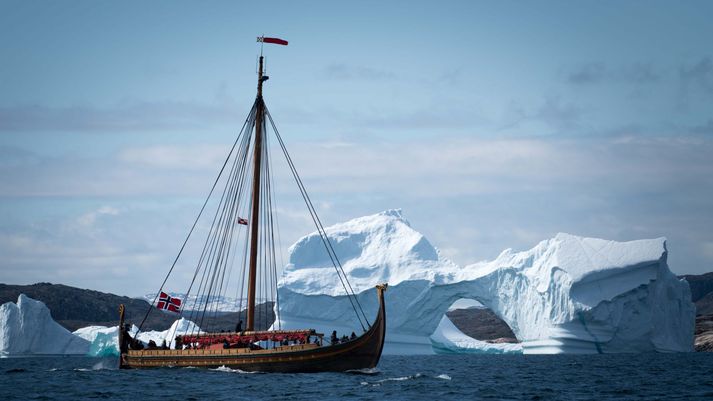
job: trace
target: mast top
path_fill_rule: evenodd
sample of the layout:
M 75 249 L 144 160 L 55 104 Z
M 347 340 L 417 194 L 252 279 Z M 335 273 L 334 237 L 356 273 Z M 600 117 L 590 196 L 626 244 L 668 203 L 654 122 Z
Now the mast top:
M 269 79 L 269 76 L 265 75 L 263 75 L 263 63 L 264 57 L 261 55 L 259 59 L 258 83 L 257 92 L 257 96 L 258 98 L 262 98 L 262 90 L 263 82 Z
M 262 83 L 270 78 L 263 74 L 263 61 L 264 59 L 262 49 L 264 43 L 270 43 L 284 46 L 288 45 L 288 41 L 279 38 L 267 37 L 263 36 L 257 37 L 257 42 L 261 43 L 260 56 L 259 61 L 258 84 L 257 97 L 260 98 L 262 97 Z

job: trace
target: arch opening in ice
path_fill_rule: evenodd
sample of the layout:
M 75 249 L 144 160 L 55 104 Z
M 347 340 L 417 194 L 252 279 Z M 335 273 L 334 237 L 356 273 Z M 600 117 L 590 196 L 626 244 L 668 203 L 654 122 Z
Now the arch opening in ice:
M 438 326 L 430 338 L 434 352 L 439 353 L 519 353 L 523 351 L 512 329 L 494 311 L 475 299 L 461 298 L 451 304 L 446 313 L 444 313 Z

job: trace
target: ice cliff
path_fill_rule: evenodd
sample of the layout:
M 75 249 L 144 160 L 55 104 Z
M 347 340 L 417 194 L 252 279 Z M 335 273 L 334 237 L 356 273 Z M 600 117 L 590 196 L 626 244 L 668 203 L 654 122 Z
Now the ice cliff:
M 0 355 L 54 354 L 84 354 L 88 353 L 90 342 L 74 335 L 53 320 L 48 309 L 45 304 L 21 294 L 18 298 L 17 303 L 8 302 L 0 306 Z
M 459 299 L 476 299 L 506 322 L 517 336 L 524 353 L 590 353 L 658 351 L 663 352 L 683 352 L 692 350 L 695 311 L 688 284 L 676 278 L 668 268 L 666 244 L 663 238 L 622 242 L 580 237 L 561 233 L 524 252 L 503 251 L 495 260 L 460 267 L 443 257 L 422 234 L 413 229 L 398 209 L 359 218 L 325 229 L 369 319 L 373 319 L 377 305 L 374 287 L 377 283 L 388 282 L 390 286 L 386 293 L 387 311 L 387 332 L 385 353 L 431 353 L 436 348 L 468 352 L 497 352 L 490 345 L 472 341 L 443 317 L 449 306 Z M 346 334 L 361 329 L 318 235 L 314 233 L 299 239 L 290 249 L 289 262 L 278 285 L 280 304 L 278 323 L 282 328 L 312 327 L 328 333 L 335 329 Z

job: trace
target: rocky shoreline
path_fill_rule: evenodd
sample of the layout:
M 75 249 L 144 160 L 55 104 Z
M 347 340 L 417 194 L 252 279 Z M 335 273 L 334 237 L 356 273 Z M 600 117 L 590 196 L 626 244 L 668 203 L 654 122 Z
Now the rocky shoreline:
M 708 315 L 700 315 L 696 317 L 696 323 L 694 347 L 697 352 L 713 352 L 713 314 Z

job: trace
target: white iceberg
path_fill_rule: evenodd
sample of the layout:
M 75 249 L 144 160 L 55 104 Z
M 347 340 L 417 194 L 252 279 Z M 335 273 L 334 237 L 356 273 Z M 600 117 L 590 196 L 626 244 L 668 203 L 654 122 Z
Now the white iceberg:
M 504 251 L 493 261 L 460 267 L 445 258 L 395 210 L 352 220 L 326 229 L 368 319 L 374 319 L 377 307 L 374 285 L 388 281 L 386 353 L 434 353 L 434 348 L 440 352 L 517 352 L 520 347 L 524 353 L 682 352 L 692 351 L 695 311 L 687 282 L 677 279 L 668 268 L 666 244 L 664 238 L 623 242 L 617 242 L 560 234 L 524 252 Z M 310 327 L 326 333 L 336 330 L 341 334 L 359 333 L 361 327 L 343 290 L 318 236 L 311 233 L 290 247 L 290 259 L 278 286 L 280 306 L 274 326 L 285 329 Z M 117 328 L 93 326 L 71 333 L 52 320 L 49 310 L 43 303 L 20 294 L 17 304 L 9 302 L 0 307 L 0 355 L 33 354 L 78 354 L 107 355 L 117 350 Z M 494 344 L 473 339 L 460 332 L 444 315 L 451 305 L 462 299 L 475 300 L 495 312 L 512 330 L 521 344 Z M 174 346 L 176 334 L 201 332 L 193 322 L 180 318 L 167 330 L 138 333 L 139 341 Z
M 89 349 L 90 342 L 73 334 L 53 320 L 49 310 L 44 303 L 30 298 L 23 294 L 19 295 L 17 303 L 8 302 L 0 306 L 0 355 L 56 354 L 86 354 Z
M 119 356 L 118 331 L 118 326 L 107 327 L 103 326 L 89 326 L 76 330 L 73 334 L 90 342 L 88 356 Z M 162 331 L 155 331 L 155 330 L 138 333 L 138 339 L 146 346 L 150 341 L 154 341 L 157 346 L 161 346 L 164 340 L 169 348 L 175 348 L 175 338 L 177 335 L 192 334 L 197 334 L 202 332 L 198 326 L 191 321 L 184 318 L 180 318 L 173 323 L 169 329 Z M 138 327 L 133 324 L 129 332 L 132 337 L 137 337 Z
M 146 344 L 153 340 L 157 346 L 161 346 L 164 340 L 167 346 L 172 349 L 175 348 L 175 340 L 176 336 L 180 336 L 188 334 L 198 334 L 203 332 L 201 330 L 196 324 L 189 320 L 184 318 L 180 318 L 173 323 L 169 329 L 162 331 L 150 331 L 138 333 L 137 339 Z M 132 335 L 136 335 L 133 332 Z
M 89 350 L 87 354 L 90 356 L 102 357 L 109 356 L 119 356 L 118 331 L 118 326 L 113 326 L 109 327 L 103 326 L 88 326 L 74 331 L 73 334 L 90 342 Z M 133 324 L 129 333 L 134 336 L 139 329 Z
M 459 267 L 439 254 L 423 235 L 412 229 L 399 210 L 390 210 L 375 215 L 358 218 L 326 229 L 367 317 L 372 320 L 377 307 L 374 285 L 387 281 L 390 285 L 386 295 L 388 321 L 385 353 L 433 353 L 433 337 L 440 341 L 454 333 L 446 323 L 439 329 L 444 314 L 452 304 L 460 299 L 474 299 L 489 308 L 511 328 L 521 344 L 524 353 L 585 353 L 658 351 L 663 352 L 692 352 L 695 311 L 688 284 L 672 274 L 666 263 L 667 253 L 664 238 L 619 242 L 560 234 L 524 252 L 504 251 L 493 261 Z M 361 328 L 318 235 L 313 233 L 297 241 L 290 249 L 289 262 L 278 285 L 280 308 L 275 325 L 285 329 L 310 327 L 328 333 L 335 329 L 340 333 L 360 332 Z
M 21 294 L 18 299 L 17 304 L 10 302 L 0 305 L 0 355 L 63 354 L 75 354 L 101 357 L 119 355 L 118 339 L 118 326 L 90 326 L 79 329 L 72 333 L 53 320 L 49 310 L 45 304 Z M 171 348 L 175 347 L 175 336 L 187 333 L 197 333 L 201 332 L 199 327 L 184 317 L 175 321 L 169 329 L 162 331 L 150 331 L 138 333 L 138 339 L 145 344 L 152 340 L 160 346 L 164 340 Z M 139 329 L 133 324 L 130 333 L 134 337 Z

